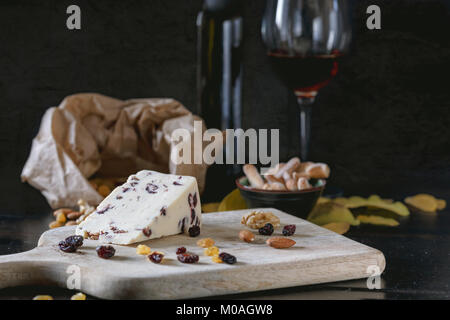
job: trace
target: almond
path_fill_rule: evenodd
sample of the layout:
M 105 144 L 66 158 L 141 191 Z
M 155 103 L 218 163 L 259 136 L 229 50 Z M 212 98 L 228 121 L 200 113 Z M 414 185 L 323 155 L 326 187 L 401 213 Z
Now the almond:
M 266 243 L 270 246 L 277 249 L 282 249 L 291 247 L 297 243 L 293 240 L 288 238 L 280 237 L 272 237 L 267 240 Z
M 253 242 L 255 240 L 255 236 L 251 231 L 245 230 L 241 230 L 239 233 L 239 238 L 243 241 L 244 241 L 248 243 Z

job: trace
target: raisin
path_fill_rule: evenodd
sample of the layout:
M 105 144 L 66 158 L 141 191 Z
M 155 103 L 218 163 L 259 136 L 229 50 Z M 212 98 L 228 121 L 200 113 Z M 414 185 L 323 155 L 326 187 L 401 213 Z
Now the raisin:
M 179 247 L 178 249 L 177 247 L 176 253 L 177 255 L 180 254 L 186 253 L 186 248 L 184 247 Z
M 189 193 L 188 198 L 188 202 L 191 209 L 193 206 L 193 197 L 191 193 Z
M 259 229 L 259 233 L 262 235 L 272 235 L 274 231 L 274 228 L 272 224 L 268 223 L 265 226 Z
M 235 264 L 237 261 L 236 257 L 232 255 L 225 252 L 223 252 L 219 254 L 219 258 L 224 262 L 228 264 Z
M 197 237 L 200 233 L 200 227 L 198 226 L 193 226 L 191 227 L 190 227 L 188 231 L 191 238 L 192 237 Z
M 193 206 L 194 208 L 197 206 L 198 198 L 197 200 L 197 195 L 198 194 L 194 193 L 193 200 Z
M 148 183 L 146 187 L 146 191 L 151 194 L 155 194 L 157 192 L 158 186 L 152 183 Z
M 83 237 L 78 235 L 73 235 L 75 236 L 70 236 L 65 239 L 65 243 L 66 242 L 71 245 L 75 246 L 77 248 L 82 246 L 84 238 Z
M 142 231 L 143 233 L 146 237 L 150 237 L 152 233 L 151 229 L 148 227 L 146 229 L 145 227 Z
M 106 207 L 100 210 L 97 209 L 97 214 L 103 214 L 114 207 L 109 204 Z
M 296 229 L 296 225 L 288 225 L 284 226 L 284 227 L 282 232 L 284 236 L 291 236 L 295 233 Z
M 157 264 L 161 263 L 165 255 L 159 252 L 152 252 L 148 257 L 148 259 L 152 262 Z
M 195 254 L 189 253 L 184 253 L 182 254 L 178 254 L 177 257 L 178 260 L 183 263 L 195 263 L 199 261 L 199 256 Z
M 185 223 L 186 217 L 182 219 L 179 221 L 179 224 L 181 233 L 184 233 L 185 227 Z
M 116 228 L 118 227 L 112 226 L 111 227 L 111 231 L 112 229 L 113 233 L 118 234 L 124 233 L 128 233 L 128 231 L 123 230 Z
M 58 245 L 61 251 L 68 253 L 71 253 L 76 251 L 77 249 L 77 247 L 72 244 L 65 241 L 60 241 Z
M 110 246 L 105 246 L 101 245 L 103 246 L 98 246 L 96 249 L 96 251 L 99 257 L 104 259 L 108 259 L 114 256 L 115 255 L 115 251 L 114 247 Z
M 160 211 L 160 213 L 163 217 L 164 216 L 166 215 L 166 211 L 167 207 L 165 206 L 163 206 Z

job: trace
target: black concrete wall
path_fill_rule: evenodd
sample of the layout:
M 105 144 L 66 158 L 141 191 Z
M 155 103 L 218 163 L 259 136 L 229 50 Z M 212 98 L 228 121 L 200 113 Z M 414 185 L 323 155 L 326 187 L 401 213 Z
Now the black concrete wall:
M 138 97 L 174 97 L 193 110 L 196 103 L 195 86 L 196 33 L 195 18 L 202 5 L 200 0 L 69 1 L 45 0 L 39 1 L 3 0 L 0 4 L 0 164 L 0 212 L 5 213 L 24 213 L 46 208 L 45 202 L 38 192 L 20 182 L 20 173 L 29 152 L 32 139 L 37 132 L 41 116 L 48 107 L 57 105 L 67 95 L 79 92 L 97 92 L 124 99 Z M 342 186 L 347 193 L 368 192 L 386 193 L 398 187 L 405 191 L 411 186 L 423 186 L 424 193 L 429 186 L 441 186 L 443 198 L 450 194 L 450 105 L 449 101 L 450 37 L 449 1 L 422 0 L 370 1 L 356 1 L 354 14 L 355 34 L 352 51 L 341 61 L 339 74 L 318 96 L 314 111 L 311 159 L 328 162 L 333 170 L 332 183 Z M 260 22 L 265 0 L 247 0 L 245 7 L 245 48 L 244 123 L 246 128 L 281 128 L 282 160 L 298 153 L 298 129 L 295 99 L 274 76 L 268 63 L 260 35 Z M 378 4 L 382 10 L 382 30 L 370 31 L 365 28 L 366 9 L 369 4 Z M 82 31 L 66 30 L 66 7 L 76 3 L 82 8 Z M 211 186 L 219 181 L 210 181 Z

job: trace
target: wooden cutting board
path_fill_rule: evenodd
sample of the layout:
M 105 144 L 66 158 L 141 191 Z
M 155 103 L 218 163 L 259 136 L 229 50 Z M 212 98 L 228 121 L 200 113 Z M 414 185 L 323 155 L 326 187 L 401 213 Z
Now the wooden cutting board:
M 22 285 L 55 285 L 63 287 L 80 284 L 80 291 L 100 298 L 113 299 L 174 299 L 212 296 L 305 285 L 369 277 L 373 274 L 367 270 L 371 266 L 377 266 L 381 273 L 385 267 L 385 256 L 379 251 L 293 216 L 274 209 L 260 209 L 272 212 L 280 218 L 282 224 L 296 224 L 298 230 L 291 238 L 298 243 L 289 249 L 274 249 L 265 244 L 266 236 L 257 235 L 255 242 L 249 244 L 238 239 L 238 231 L 245 228 L 240 222 L 243 215 L 252 210 L 246 210 L 204 214 L 202 233 L 198 238 L 191 238 L 185 235 L 179 235 L 150 240 L 145 243 L 154 250 L 166 252 L 167 260 L 162 264 L 158 265 L 148 261 L 146 257 L 136 254 L 136 245 L 128 246 L 115 246 L 117 255 L 106 261 L 98 257 L 95 250 L 99 241 L 85 240 L 83 246 L 75 253 L 64 253 L 58 249 L 57 243 L 74 233 L 74 227 L 65 227 L 51 230 L 44 233 L 39 240 L 38 247 L 30 251 L 12 255 L 0 256 L 0 288 Z M 220 250 L 235 255 L 239 262 L 233 265 L 213 263 L 210 257 L 203 255 L 203 248 L 196 247 L 196 241 L 204 236 L 213 238 Z M 199 264 L 181 264 L 176 258 L 176 247 L 185 246 L 189 251 L 200 255 Z M 272 236 L 281 235 L 281 228 L 277 228 Z

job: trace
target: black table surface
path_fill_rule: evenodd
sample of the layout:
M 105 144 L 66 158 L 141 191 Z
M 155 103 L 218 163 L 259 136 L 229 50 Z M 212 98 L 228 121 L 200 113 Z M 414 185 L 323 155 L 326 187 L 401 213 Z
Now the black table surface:
M 381 289 L 368 289 L 366 279 L 299 287 L 295 287 L 210 298 L 231 299 L 450 299 L 450 208 L 434 214 L 417 212 L 411 212 L 411 216 L 405 220 L 397 227 L 383 227 L 367 225 L 352 228 L 345 236 L 357 241 L 380 250 L 384 253 L 387 263 L 386 268 L 381 278 Z M 36 246 L 39 237 L 48 227 L 48 223 L 53 219 L 49 210 L 35 215 L 12 215 L 0 214 L 0 255 L 11 254 L 32 249 Z M 56 299 L 69 299 L 73 291 L 59 288 L 30 286 L 24 287 L 9 288 L 0 290 L 0 299 L 30 299 L 39 294 L 50 294 Z

